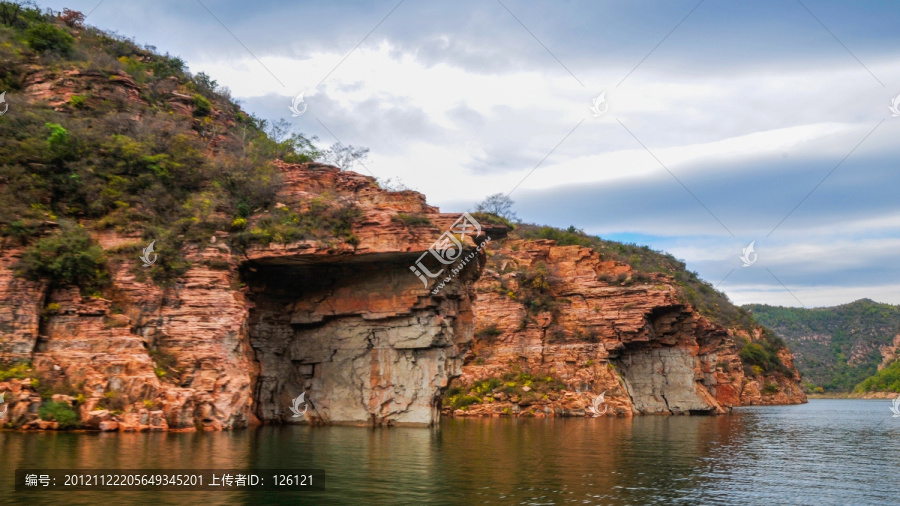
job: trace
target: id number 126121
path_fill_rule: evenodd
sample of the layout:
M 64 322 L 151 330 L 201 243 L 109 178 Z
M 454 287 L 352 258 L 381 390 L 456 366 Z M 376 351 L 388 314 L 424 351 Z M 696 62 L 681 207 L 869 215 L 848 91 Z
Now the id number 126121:
M 275 486 L 312 486 L 313 482 L 313 475 L 303 475 L 299 474 L 289 475 L 273 475 Z

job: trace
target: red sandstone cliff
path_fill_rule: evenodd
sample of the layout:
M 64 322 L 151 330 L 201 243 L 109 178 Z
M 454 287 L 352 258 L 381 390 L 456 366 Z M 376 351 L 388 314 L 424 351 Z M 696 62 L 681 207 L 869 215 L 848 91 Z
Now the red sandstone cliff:
M 438 417 L 440 391 L 458 371 L 473 330 L 472 283 L 479 273 L 482 254 L 440 294 L 432 296 L 409 268 L 459 216 L 440 213 L 415 192 L 387 192 L 377 187 L 372 178 L 318 164 L 278 165 L 286 180 L 275 209 L 303 209 L 315 196 L 353 206 L 361 212 L 352 229 L 357 242 L 310 240 L 251 247 L 239 255 L 229 245 L 227 233 L 219 232 L 204 246 L 194 246 L 186 253 L 193 266 L 170 287 L 163 288 L 133 274 L 140 266 L 139 253 L 111 266 L 112 285 L 100 298 L 83 297 L 75 287 L 49 288 L 47 283 L 24 280 L 14 274 L 14 267 L 23 250 L 8 239 L 0 252 L 0 361 L 32 363 L 31 378 L 0 383 L 10 410 L 0 422 L 46 429 L 54 424 L 37 420 L 38 386 L 57 393 L 55 399 L 76 404 L 85 423 L 110 430 L 220 429 L 242 427 L 261 421 L 293 422 L 290 400 L 306 390 L 310 408 L 303 420 L 343 423 L 430 424 Z M 105 231 L 94 234 L 104 249 L 140 246 L 139 239 Z M 417 226 L 407 226 L 397 213 L 417 216 Z M 503 236 L 503 228 L 494 228 L 491 234 Z M 470 235 L 466 244 L 470 251 L 475 246 Z
M 633 283 L 631 266 L 603 259 L 591 249 L 579 246 L 559 246 L 549 240 L 510 240 L 493 242 L 485 272 L 476 284 L 478 299 L 475 305 L 477 329 L 472 351 L 447 401 L 464 409 L 444 409 L 459 416 L 474 415 L 578 416 L 591 415 L 592 401 L 605 392 L 600 411 L 610 416 L 657 413 L 722 413 L 734 406 L 757 404 L 786 404 L 806 402 L 789 350 L 783 349 L 778 355 L 791 374 L 745 373 L 734 338 L 737 332 L 753 342 L 760 339 L 761 329 L 749 333 L 717 326 L 680 300 L 674 279 L 664 274 L 650 274 Z

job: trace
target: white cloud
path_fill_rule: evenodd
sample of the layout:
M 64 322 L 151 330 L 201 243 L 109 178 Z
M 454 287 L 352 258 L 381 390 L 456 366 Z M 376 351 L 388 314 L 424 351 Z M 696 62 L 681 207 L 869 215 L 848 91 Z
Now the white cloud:
M 345 55 L 335 52 L 317 52 L 302 60 L 266 56 L 262 61 L 288 86 L 284 88 L 265 76 L 256 60 L 196 62 L 195 67 L 205 69 L 230 86 L 235 96 L 246 98 L 274 93 L 284 96 L 286 107 L 291 97 L 305 88 L 311 108 L 299 127 L 314 130 L 316 95 L 326 96 L 337 108 L 329 113 L 346 116 L 346 122 L 365 122 L 370 131 L 344 142 L 372 147 L 372 164 L 423 189 L 434 202 L 451 202 L 468 193 L 473 200 L 490 193 L 510 191 L 582 118 L 587 121 L 526 180 L 521 189 L 542 189 L 562 185 L 660 175 L 661 166 L 614 121 L 618 117 L 669 169 L 679 172 L 706 163 L 733 163 L 767 155 L 843 157 L 871 126 L 874 119 L 887 115 L 884 109 L 873 105 L 883 98 L 881 89 L 854 90 L 846 75 L 859 73 L 852 63 L 826 69 L 803 69 L 792 75 L 756 73 L 671 78 L 646 72 L 641 79 L 634 75 L 621 89 L 607 89 L 611 111 L 603 118 L 592 118 L 587 106 L 601 87 L 585 91 L 567 74 L 552 75 L 526 70 L 501 74 L 478 74 L 446 63 L 430 64 L 417 61 L 415 54 L 401 52 L 387 42 L 374 47 L 360 47 L 342 62 Z M 445 134 L 438 141 L 405 134 L 399 148 L 372 144 L 382 135 L 377 118 L 359 117 L 359 105 L 380 96 L 418 109 Z M 414 154 L 442 155 L 442 164 L 450 170 L 439 184 L 433 184 L 436 174 L 422 169 L 435 161 Z M 455 113 L 463 108 L 484 119 L 469 125 Z M 337 66 L 320 89 L 314 86 Z M 591 84 L 596 76 L 587 73 L 583 81 Z
M 802 302 L 803 306 L 808 308 L 833 306 L 847 303 L 864 298 L 872 299 L 878 302 L 897 304 L 900 299 L 900 284 L 848 286 L 839 286 L 825 285 L 812 287 L 798 288 L 789 286 L 789 291 L 777 284 L 740 285 L 729 288 L 728 295 L 732 302 L 737 305 L 756 303 L 785 306 L 800 307 Z

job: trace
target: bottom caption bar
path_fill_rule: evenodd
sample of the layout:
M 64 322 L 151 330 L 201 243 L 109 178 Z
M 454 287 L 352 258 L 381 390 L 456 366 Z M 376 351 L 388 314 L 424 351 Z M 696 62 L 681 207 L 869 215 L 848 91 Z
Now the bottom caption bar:
M 72 470 L 50 469 L 16 469 L 15 474 L 15 491 L 20 492 L 51 490 L 59 491 L 94 490 L 125 490 L 232 491 L 300 491 L 325 489 L 325 476 L 323 470 L 270 469 L 262 470 L 220 469 L 213 470 L 209 469 L 90 469 Z

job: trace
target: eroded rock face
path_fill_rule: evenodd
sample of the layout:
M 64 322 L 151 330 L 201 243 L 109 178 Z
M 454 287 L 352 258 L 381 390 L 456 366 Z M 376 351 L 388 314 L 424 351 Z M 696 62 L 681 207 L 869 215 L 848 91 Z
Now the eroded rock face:
M 697 358 L 689 349 L 673 346 L 642 349 L 623 354 L 619 361 L 622 379 L 627 391 L 633 402 L 634 412 L 642 414 L 660 414 L 716 411 L 717 407 L 708 394 L 698 387 L 695 371 Z
M 655 274 L 626 286 L 608 279 L 632 274 L 630 266 L 602 260 L 588 248 L 556 246 L 552 241 L 508 242 L 494 251 L 484 276 L 485 255 L 480 251 L 453 281 L 434 295 L 409 268 L 458 217 L 428 206 L 418 192 L 384 192 L 365 176 L 315 164 L 278 164 L 286 180 L 275 208 L 297 209 L 322 196 L 358 207 L 360 214 L 352 229 L 356 242 L 312 240 L 253 246 L 237 255 L 224 232 L 183 252 L 193 266 L 171 286 L 159 287 L 141 275 L 139 255 L 109 262 L 112 285 L 104 297 L 84 297 L 75 288 L 22 279 L 12 271 L 24 248 L 8 240 L 0 251 L 0 361 L 32 363 L 27 379 L 7 382 L 9 412 L 4 422 L 35 428 L 53 428 L 53 424 L 37 420 L 42 388 L 63 396 L 89 425 L 104 430 L 222 430 L 263 423 L 431 424 L 437 420 L 441 393 L 458 374 L 464 383 L 505 374 L 516 367 L 553 375 L 564 387 L 546 394 L 492 392 L 492 402 L 456 412 L 548 416 L 583 416 L 591 413 L 598 395 L 605 394 L 603 414 L 723 412 L 732 405 L 804 402 L 797 376 L 745 376 L 731 331 L 713 324 L 679 300 L 671 278 Z M 541 306 L 547 301 L 523 301 L 510 296 L 522 281 L 517 275 L 542 263 L 548 269 L 540 284 L 557 306 L 551 311 Z M 145 247 L 140 239 L 100 230 L 94 237 L 108 251 Z M 292 400 L 304 392 L 308 401 L 303 415 L 294 417 Z M 473 339 L 476 317 L 480 327 L 493 325 L 498 333 Z M 506 233 L 501 226 L 484 230 L 497 240 Z M 781 361 L 792 369 L 790 353 L 783 351 Z M 468 252 L 476 249 L 470 236 L 465 244 Z
M 75 287 L 56 287 L 14 276 L 13 268 L 24 248 L 7 240 L 0 250 L 0 362 L 32 362 L 29 372 L 43 387 L 85 397 L 77 409 L 85 423 L 99 407 L 119 414 L 103 422 L 105 430 L 223 430 L 264 422 L 400 424 L 429 424 L 437 421 L 440 391 L 459 370 L 473 329 L 472 284 L 481 271 L 482 253 L 454 281 L 434 297 L 409 268 L 459 216 L 440 213 L 415 192 L 389 192 L 379 189 L 372 178 L 317 164 L 290 165 L 276 162 L 285 179 L 276 208 L 298 209 L 318 196 L 358 207 L 362 216 L 352 224 L 356 242 L 311 240 L 251 247 L 238 256 L 222 231 L 201 246 L 189 246 L 184 253 L 193 266 L 171 286 L 161 287 L 142 276 L 139 255 L 109 262 L 112 285 L 104 297 L 83 297 Z M 36 420 L 40 397 L 30 389 L 17 397 L 11 410 L 23 425 Z M 141 239 L 103 230 L 94 236 L 105 250 L 144 248 Z M 290 401 L 305 390 L 310 403 L 305 415 L 294 419 Z M 412 227 L 397 217 L 400 212 L 419 218 Z M 466 252 L 476 249 L 472 237 L 467 237 Z M 496 228 L 491 233 L 500 237 L 506 229 Z
M 523 370 L 538 378 L 546 374 L 562 382 L 562 388 L 524 406 L 501 387 L 482 394 L 480 401 L 459 410 L 444 410 L 459 416 L 511 415 L 528 416 L 593 416 L 590 406 L 603 393 L 604 415 L 725 413 L 732 406 L 755 404 L 785 404 L 806 402 L 788 349 L 782 350 L 779 357 L 792 374 L 745 376 L 734 336 L 739 332 L 713 324 L 679 299 L 674 280 L 660 273 L 635 277 L 629 265 L 602 260 L 598 254 L 581 246 L 558 246 L 550 240 L 510 241 L 494 244 L 483 276 L 476 282 L 476 336 L 458 384 L 465 387 L 490 378 L 510 378 Z M 760 328 L 753 335 L 741 334 L 753 341 L 761 337 Z
M 467 270 L 463 279 L 444 290 L 439 298 L 426 295 L 420 282 L 408 269 L 415 259 L 403 254 L 407 261 L 392 262 L 360 260 L 351 264 L 317 265 L 304 268 L 277 266 L 259 266 L 256 273 L 245 277 L 250 281 L 250 298 L 254 304 L 249 321 L 250 337 L 260 368 L 257 384 L 258 416 L 263 419 L 290 423 L 298 420 L 289 409 L 292 400 L 305 390 L 309 403 L 309 414 L 313 419 L 340 423 L 429 425 L 439 417 L 440 393 L 450 379 L 460 374 L 463 357 L 472 334 L 471 282 L 478 272 L 476 267 Z

